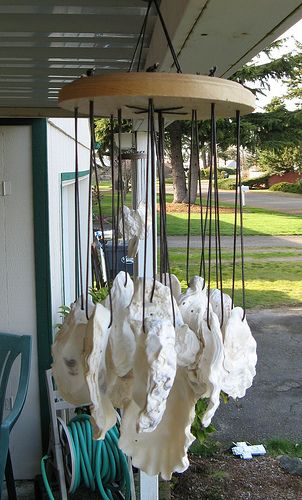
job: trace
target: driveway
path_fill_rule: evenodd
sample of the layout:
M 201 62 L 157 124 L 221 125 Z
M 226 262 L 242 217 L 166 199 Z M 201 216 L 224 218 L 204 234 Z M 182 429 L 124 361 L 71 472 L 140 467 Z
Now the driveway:
M 245 206 L 250 207 L 261 208 L 269 210 L 277 211 L 294 214 L 302 214 L 302 195 L 275 192 L 269 191 L 258 191 L 250 190 L 245 195 Z M 221 202 L 225 202 L 234 203 L 234 191 L 219 190 L 219 198 Z
M 214 417 L 213 422 L 217 430 L 213 438 L 223 442 L 242 441 L 249 441 L 260 443 L 264 440 L 276 437 L 301 442 L 302 438 L 302 365 L 301 361 L 302 345 L 302 308 L 286 308 L 286 309 L 247 311 L 247 317 L 250 327 L 258 345 L 257 349 L 258 353 L 257 373 L 252 387 L 247 390 L 245 397 L 236 401 L 231 399 L 227 405 L 221 403 Z

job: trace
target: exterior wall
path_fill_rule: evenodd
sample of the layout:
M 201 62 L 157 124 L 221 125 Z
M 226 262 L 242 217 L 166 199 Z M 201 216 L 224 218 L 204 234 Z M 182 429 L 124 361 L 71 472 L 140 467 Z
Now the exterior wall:
M 30 381 L 27 399 L 23 410 L 11 434 L 10 445 L 14 470 L 16 478 L 31 478 L 38 472 L 41 450 L 38 368 L 35 284 L 33 209 L 33 191 L 31 137 L 32 131 L 30 126 L 0 126 L 0 182 L 4 180 L 11 182 L 11 194 L 0 198 L 0 332 L 32 335 L 32 356 Z M 16 369 L 9 384 L 7 397 L 14 396 L 17 380 L 17 371 Z
M 68 305 L 75 298 L 70 292 L 74 287 L 74 182 L 72 177 L 69 181 L 62 177 L 62 173 L 73 173 L 75 169 L 74 119 L 49 119 L 48 124 L 48 173 L 49 195 L 49 221 L 50 235 L 49 233 L 52 300 L 53 334 L 55 334 L 55 326 L 60 320 L 57 309 L 64 304 Z M 78 126 L 78 140 L 79 172 L 88 171 L 90 155 L 89 151 L 90 143 L 88 119 L 80 119 Z M 86 257 L 86 241 L 88 178 L 82 176 L 79 183 L 80 199 L 80 211 L 82 223 L 82 253 L 84 262 Z
M 302 175 L 294 172 L 288 172 L 281 176 L 277 175 L 273 175 L 268 179 L 268 183 L 269 187 L 270 187 L 275 184 L 282 182 L 294 183 L 300 179 L 302 179 Z

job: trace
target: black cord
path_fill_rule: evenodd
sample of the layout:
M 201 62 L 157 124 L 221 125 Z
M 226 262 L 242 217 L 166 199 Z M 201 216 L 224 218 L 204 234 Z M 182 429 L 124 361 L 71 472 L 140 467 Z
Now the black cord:
M 158 0 L 153 0 L 153 4 L 154 3 L 161 23 L 171 54 L 173 58 L 174 64 L 177 70 L 177 73 L 182 73 L 182 72 L 177 56 L 170 37 L 164 20 L 162 15 L 158 4 Z
M 192 178 L 192 167 L 193 163 L 194 145 L 194 111 L 193 109 L 191 119 L 191 127 L 190 160 L 189 168 L 188 187 L 188 215 L 187 232 L 186 255 L 186 278 L 187 286 L 189 286 L 189 264 L 190 242 L 191 219 L 191 200 Z
M 145 299 L 146 284 L 147 262 L 147 240 L 148 232 L 147 223 L 148 219 L 149 189 L 149 179 L 150 157 L 150 141 L 151 119 L 151 110 L 150 101 L 149 99 L 148 114 L 148 119 L 147 142 L 147 157 L 146 161 L 145 184 L 145 220 L 144 243 L 144 255 L 143 278 L 143 312 L 142 316 L 143 328 L 145 334 L 145 310 L 146 306 Z
M 83 285 L 82 256 L 81 247 L 80 215 L 79 202 L 79 175 L 78 152 L 78 108 L 74 108 L 75 128 L 75 190 L 74 194 L 75 210 L 75 299 L 77 299 L 80 293 L 81 301 L 81 309 L 84 310 Z
M 144 19 L 141 29 L 134 52 L 132 58 L 128 71 L 129 73 L 133 70 L 135 59 L 139 46 L 141 43 L 139 58 L 138 57 L 137 71 L 139 71 L 139 69 L 141 61 L 142 52 L 143 48 L 146 29 L 148 17 L 149 15 L 151 5 L 153 0 L 149 0 L 148 6 Z
M 156 263 L 157 258 L 156 253 L 156 241 L 157 237 L 156 230 L 156 190 L 155 179 L 156 175 L 155 162 L 155 134 L 154 115 L 154 111 L 153 100 L 151 99 L 149 100 L 150 114 L 150 137 L 151 159 L 151 203 L 152 225 L 152 259 L 153 279 L 153 283 L 150 300 L 152 303 L 154 294 L 156 282 L 156 272 L 157 268 Z M 147 225 L 147 220 L 145 222 Z
M 127 257 L 126 246 L 125 231 L 124 210 L 124 206 L 125 202 L 124 197 L 124 191 L 122 171 L 122 155 L 121 150 L 122 146 L 121 144 L 122 122 L 122 116 L 121 109 L 118 109 L 118 167 L 118 180 L 119 178 L 118 186 L 118 190 L 120 194 L 121 208 L 122 231 L 123 247 L 124 269 L 125 275 L 125 279 L 124 286 L 128 285 L 127 284 Z
M 111 195 L 111 199 L 112 229 L 112 275 L 114 276 L 116 275 L 117 265 L 116 248 L 118 235 L 117 234 L 116 223 L 115 200 L 115 170 L 114 165 L 115 167 L 114 143 L 114 124 L 113 115 L 111 115 L 110 120 L 110 153 L 111 171 L 112 191 Z M 106 279 L 110 279 L 110 275 L 109 277 Z
M 92 136 L 92 147 L 93 167 L 95 175 L 96 189 L 97 199 L 98 205 L 99 225 L 100 223 L 101 233 L 102 247 L 104 250 L 104 256 L 105 266 L 107 277 L 109 276 L 109 271 L 108 256 L 105 250 L 105 243 L 104 228 L 102 211 L 100 190 L 96 159 L 95 150 L 95 136 L 94 119 L 93 114 L 90 117 L 91 122 L 90 125 L 90 129 Z M 110 320 L 108 328 L 112 325 L 113 315 L 111 289 L 107 280 L 110 309 Z
M 216 125 L 215 108 L 215 104 L 211 104 L 212 110 L 211 114 L 213 114 L 213 152 L 214 174 L 214 194 L 215 216 L 215 238 L 216 268 L 216 280 L 217 288 L 220 288 L 221 314 L 221 327 L 223 324 L 224 317 L 223 304 L 223 285 L 222 266 L 221 245 L 220 224 L 219 205 L 218 182 L 217 159 L 217 144 Z
M 246 314 L 246 305 L 245 288 L 244 255 L 243 229 L 243 208 L 241 188 L 242 188 L 241 179 L 241 168 L 240 145 L 240 113 L 239 109 L 236 113 L 236 118 L 237 140 L 237 157 L 238 179 L 238 186 L 240 205 L 240 235 L 241 257 L 241 264 L 242 286 L 242 305 L 244 313 L 242 319 L 244 321 Z

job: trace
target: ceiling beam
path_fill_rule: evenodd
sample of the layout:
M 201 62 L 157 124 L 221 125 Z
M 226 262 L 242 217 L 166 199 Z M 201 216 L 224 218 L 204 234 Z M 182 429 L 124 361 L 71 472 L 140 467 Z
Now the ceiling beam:
M 13 14 L 1 14 L 0 19 L 0 31 L 7 32 L 32 32 L 36 34 L 41 33 L 64 32 L 68 32 L 91 33 L 104 33 L 138 34 L 142 23 L 142 16 L 138 15 L 128 16 L 125 22 L 125 16 L 119 15 L 94 15 L 72 14 Z

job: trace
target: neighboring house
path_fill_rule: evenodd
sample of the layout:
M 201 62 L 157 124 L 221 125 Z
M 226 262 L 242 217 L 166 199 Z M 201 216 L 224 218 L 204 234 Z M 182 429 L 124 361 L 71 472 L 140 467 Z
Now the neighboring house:
M 282 175 L 278 175 L 274 174 L 269 177 L 268 182 L 268 187 L 270 187 L 275 184 L 282 182 L 294 183 L 301 179 L 302 179 L 302 174 L 301 174 L 294 172 L 286 172 L 286 173 Z

